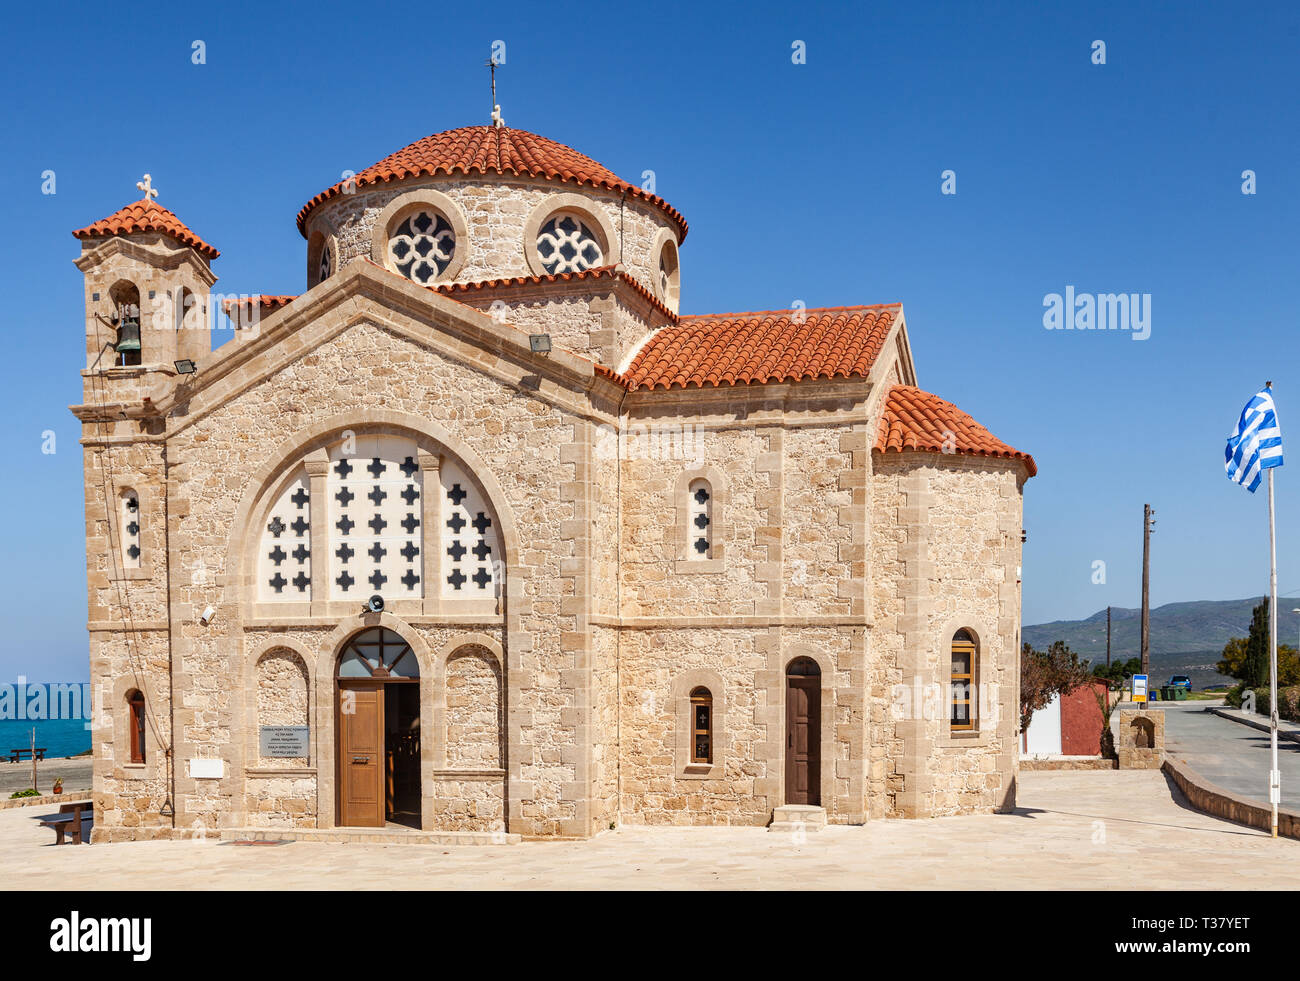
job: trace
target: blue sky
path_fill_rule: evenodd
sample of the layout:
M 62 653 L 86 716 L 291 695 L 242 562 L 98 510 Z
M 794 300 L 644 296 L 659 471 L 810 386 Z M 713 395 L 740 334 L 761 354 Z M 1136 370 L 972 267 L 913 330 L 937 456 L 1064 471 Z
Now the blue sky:
M 147 170 L 166 205 L 224 253 L 215 265 L 221 292 L 300 293 L 306 248 L 293 219 L 316 192 L 430 132 L 489 121 L 486 59 L 494 39 L 507 42 L 498 93 L 507 123 L 573 145 L 635 183 L 653 169 L 659 190 L 692 224 L 681 254 L 685 313 L 903 301 L 922 387 L 955 401 L 1004 439 L 1035 454 L 1041 472 L 1025 489 L 1024 622 L 1083 616 L 1107 605 L 1138 605 L 1142 503 L 1158 509 L 1152 566 L 1153 603 L 1256 595 L 1267 587 L 1267 505 L 1224 479 L 1222 444 L 1246 399 L 1271 377 L 1285 434 L 1299 440 L 1300 395 L 1293 307 L 1300 205 L 1296 92 L 1300 85 L 1300 13 L 1284 4 L 1010 3 L 840 7 L 764 2 L 713 9 L 674 3 L 548 16 L 545 5 L 496 3 L 489 12 L 462 15 L 453 4 L 388 11 L 320 1 L 299 6 L 16 7 L 8 12 L 4 80 L 0 268 L 5 271 L 9 355 L 0 364 L 1 439 L 11 478 L 0 483 L 0 505 L 7 516 L 0 677 L 67 678 L 86 676 L 84 526 L 78 425 L 65 407 L 81 401 L 82 297 L 71 231 L 139 197 L 134 184 Z M 1044 330 L 1043 297 L 1070 285 L 1080 292 L 1151 294 L 1152 334 Z M 1300 566 L 1289 559 L 1300 523 L 1300 447 L 1278 478 L 1280 590 L 1300 596 Z M 942 171 L 955 171 L 957 194 L 940 194 Z M 43 171 L 56 171 L 57 194 L 41 194 Z M 1257 173 L 1257 194 L 1240 193 L 1245 169 Z M 43 430 L 57 433 L 57 453 L 41 454 Z M 1106 42 L 1106 65 L 1092 64 L 1092 42 Z M 192 64 L 193 41 L 206 43 L 206 64 Z M 793 42 L 806 42 L 806 64 L 792 64 Z M 1106 562 L 1106 583 L 1093 583 L 1094 561 Z

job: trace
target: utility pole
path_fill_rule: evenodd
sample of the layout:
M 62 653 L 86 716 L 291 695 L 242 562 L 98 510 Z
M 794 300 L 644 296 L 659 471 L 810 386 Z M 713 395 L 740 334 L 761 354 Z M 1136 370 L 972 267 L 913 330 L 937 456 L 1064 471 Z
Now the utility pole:
M 1144 535 L 1142 581 L 1140 655 L 1142 674 L 1149 675 L 1149 613 L 1150 536 L 1155 523 L 1154 518 L 1155 513 L 1149 504 L 1144 504 Z
M 1106 664 L 1108 670 L 1111 663 L 1111 608 L 1108 604 L 1107 611 L 1107 633 Z

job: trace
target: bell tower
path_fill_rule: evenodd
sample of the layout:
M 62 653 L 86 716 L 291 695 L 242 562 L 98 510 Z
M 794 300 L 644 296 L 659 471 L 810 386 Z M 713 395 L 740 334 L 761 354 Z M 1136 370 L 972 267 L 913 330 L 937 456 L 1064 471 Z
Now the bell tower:
M 75 262 L 84 275 L 86 322 L 86 400 L 92 401 L 91 383 L 95 383 L 99 397 L 121 402 L 138 402 L 145 396 L 162 397 L 178 379 L 177 361 L 190 360 L 200 364 L 211 352 L 211 289 L 217 279 L 209 265 L 220 253 L 197 236 L 170 211 L 157 204 L 150 174 L 136 184 L 144 197 L 104 219 L 72 233 L 82 242 L 82 252 Z

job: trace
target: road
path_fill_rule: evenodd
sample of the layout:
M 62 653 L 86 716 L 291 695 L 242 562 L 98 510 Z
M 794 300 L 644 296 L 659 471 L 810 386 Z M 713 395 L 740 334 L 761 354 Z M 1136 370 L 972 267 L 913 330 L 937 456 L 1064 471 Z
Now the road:
M 1224 790 L 1263 802 L 1268 801 L 1268 772 L 1270 768 L 1270 734 L 1224 718 L 1205 710 L 1205 702 L 1187 702 L 1160 703 L 1166 717 L 1166 753 L 1185 761 L 1192 769 Z M 1279 765 L 1282 775 L 1282 807 L 1300 812 L 1300 743 L 1279 738 Z

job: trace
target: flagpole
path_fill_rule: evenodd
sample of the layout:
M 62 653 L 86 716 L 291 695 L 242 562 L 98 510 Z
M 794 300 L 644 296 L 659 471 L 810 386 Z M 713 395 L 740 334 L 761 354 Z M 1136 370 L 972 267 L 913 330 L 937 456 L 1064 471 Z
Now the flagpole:
M 1271 746 L 1270 797 L 1272 816 L 1272 838 L 1278 838 L 1278 808 L 1280 797 L 1280 777 L 1278 755 L 1277 656 L 1277 587 L 1273 474 L 1274 468 L 1268 468 L 1269 533 L 1270 541 L 1270 721 Z

